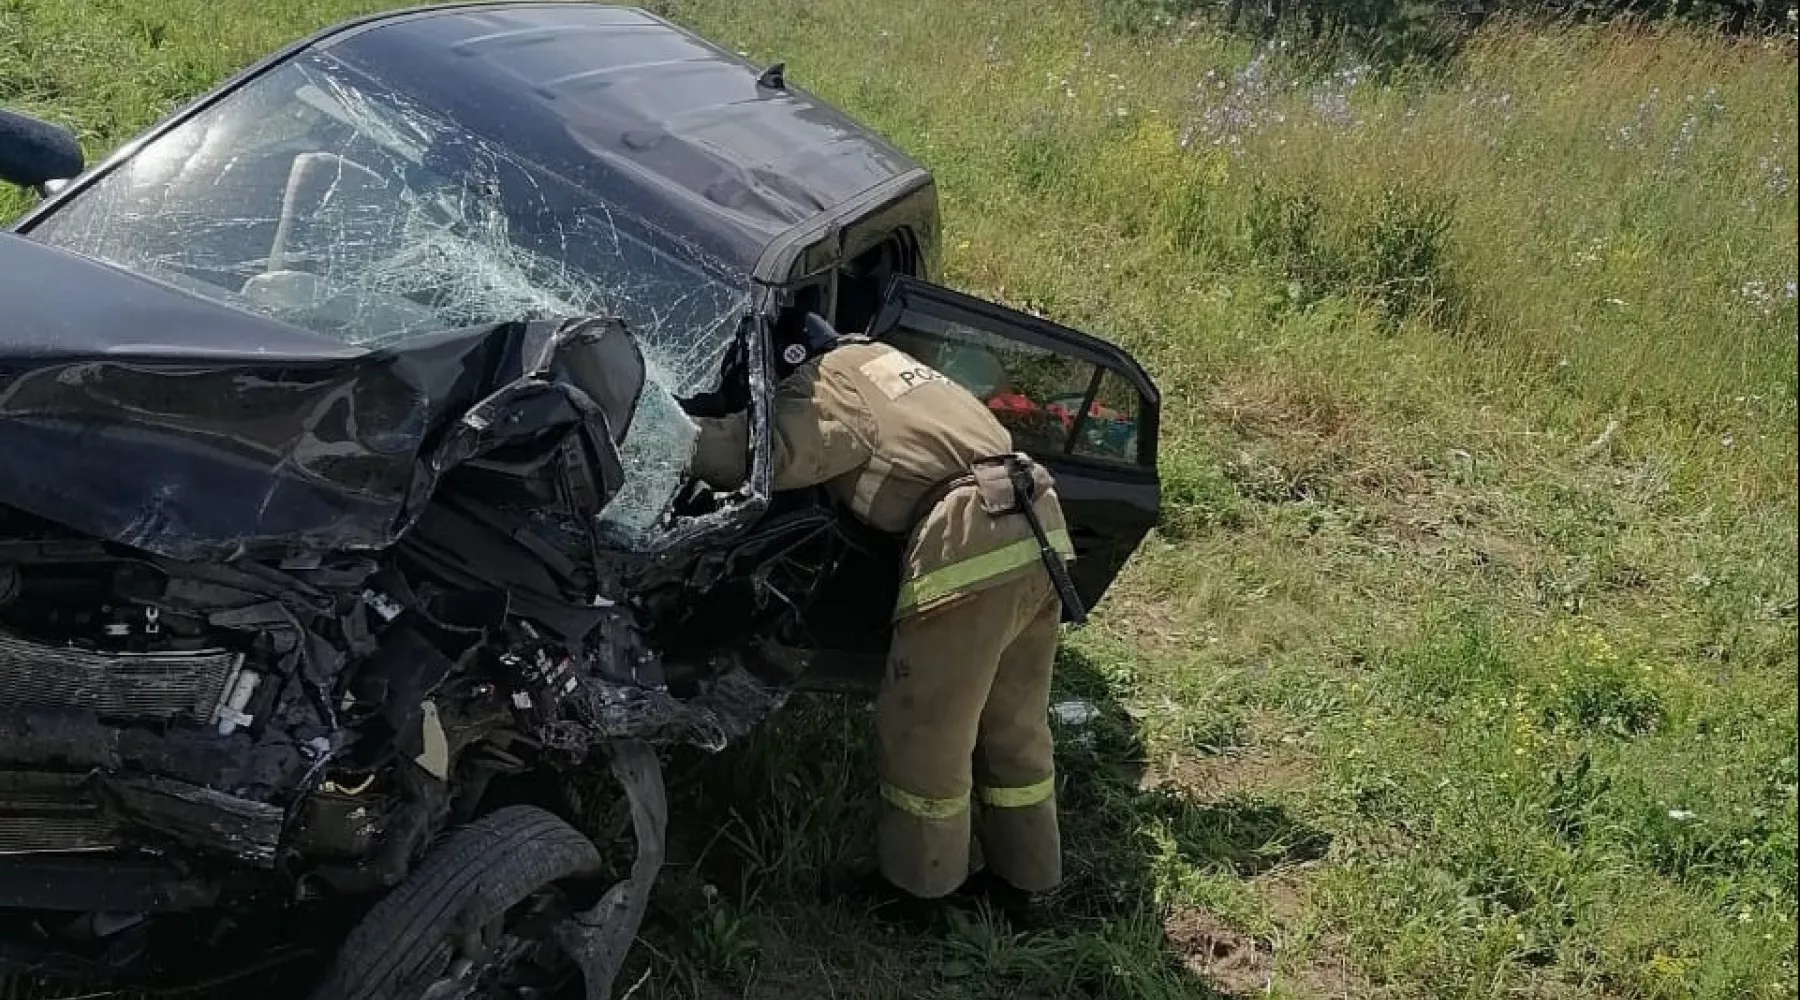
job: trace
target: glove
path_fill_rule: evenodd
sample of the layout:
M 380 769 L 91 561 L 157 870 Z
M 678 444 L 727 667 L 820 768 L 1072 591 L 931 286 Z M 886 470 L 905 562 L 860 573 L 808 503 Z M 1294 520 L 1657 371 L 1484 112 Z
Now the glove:
M 809 312 L 805 315 L 804 330 L 809 352 L 815 355 L 826 351 L 837 345 L 842 336 L 827 320 L 818 314 Z

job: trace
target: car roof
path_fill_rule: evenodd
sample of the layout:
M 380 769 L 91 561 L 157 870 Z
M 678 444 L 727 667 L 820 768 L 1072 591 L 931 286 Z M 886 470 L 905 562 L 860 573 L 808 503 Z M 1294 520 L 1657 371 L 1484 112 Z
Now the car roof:
M 475 132 L 537 162 L 607 202 L 624 205 L 710 252 L 718 262 L 746 274 L 778 237 L 898 177 L 923 172 L 909 156 L 842 112 L 673 23 L 638 8 L 561 1 L 442 5 L 381 15 L 335 28 L 310 41 L 310 47 L 409 94 Z

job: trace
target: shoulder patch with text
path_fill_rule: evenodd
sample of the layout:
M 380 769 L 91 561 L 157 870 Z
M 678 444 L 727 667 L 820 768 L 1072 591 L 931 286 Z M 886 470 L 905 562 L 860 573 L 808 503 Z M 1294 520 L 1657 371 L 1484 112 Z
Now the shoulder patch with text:
M 889 353 L 863 363 L 858 370 L 868 379 L 890 400 L 895 400 L 921 386 L 932 383 L 948 381 L 947 377 L 934 369 L 903 354 Z

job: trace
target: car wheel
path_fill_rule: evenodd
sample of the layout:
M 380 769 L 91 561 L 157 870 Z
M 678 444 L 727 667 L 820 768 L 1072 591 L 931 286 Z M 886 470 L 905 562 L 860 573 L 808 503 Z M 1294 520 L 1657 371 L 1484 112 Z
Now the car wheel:
M 581 979 L 579 970 L 558 945 L 552 929 L 572 912 L 567 883 L 595 873 L 601 865 L 594 843 L 556 816 L 532 805 L 501 808 L 458 830 L 431 852 L 401 884 L 375 904 L 350 933 L 312 1000 L 521 1000 L 548 996 Z

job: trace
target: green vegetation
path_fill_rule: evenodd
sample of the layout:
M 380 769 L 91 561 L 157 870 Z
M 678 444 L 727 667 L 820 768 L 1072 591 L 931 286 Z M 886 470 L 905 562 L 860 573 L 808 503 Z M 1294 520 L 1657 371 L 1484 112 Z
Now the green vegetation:
M 1333 997 L 1794 997 L 1796 965 L 1796 130 L 1800 101 L 1790 53 L 1690 30 L 1532 29 L 1489 21 L 1447 65 L 1376 72 L 1279 48 L 1263 56 L 1201 22 L 1120 23 L 1120 3 L 683 0 L 654 6 L 862 116 L 937 171 L 945 200 L 948 279 L 1118 340 L 1143 357 L 1165 391 L 1165 520 L 1087 629 L 1067 641 L 1061 684 L 1104 712 L 1060 741 L 1070 881 L 1051 927 L 1025 930 L 982 916 L 923 937 L 870 920 L 822 885 L 821 872 L 867 857 L 872 797 L 865 706 L 833 700 L 798 705 L 752 745 L 678 764 L 677 853 L 649 935 L 643 996 L 1030 998 Z M 0 0 L 0 100 L 74 125 L 97 155 L 222 75 L 311 27 L 379 4 L 350 0 Z

